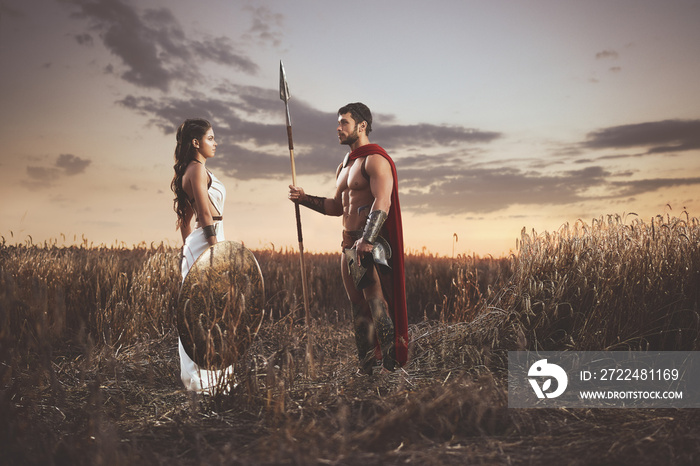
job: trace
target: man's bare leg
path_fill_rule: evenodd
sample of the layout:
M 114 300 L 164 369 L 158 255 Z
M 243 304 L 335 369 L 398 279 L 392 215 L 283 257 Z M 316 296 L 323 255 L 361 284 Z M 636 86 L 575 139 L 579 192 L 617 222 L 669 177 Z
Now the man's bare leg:
M 384 297 L 378 273 L 376 267 L 372 267 L 366 272 L 372 275 L 373 283 L 362 290 L 363 296 L 370 310 L 376 336 L 381 348 L 384 368 L 390 371 L 394 371 L 396 366 L 395 353 L 395 337 L 393 321 L 389 315 L 387 302 Z
M 395 347 L 395 334 L 393 322 L 388 313 L 388 306 L 386 302 L 383 298 L 374 298 L 367 301 L 371 312 L 377 337 L 380 344 L 383 360 L 383 367 L 390 371 L 394 371 L 396 366 Z
M 384 298 L 378 273 L 375 267 L 370 268 L 367 273 L 372 275 L 373 283 L 360 291 L 356 289 L 353 280 L 348 271 L 347 264 L 343 258 L 341 262 L 342 276 L 345 288 L 351 303 L 353 314 L 356 344 L 358 349 L 358 356 L 360 360 L 360 370 L 364 373 L 371 374 L 374 358 L 374 349 L 375 335 L 379 342 L 382 354 L 384 368 L 390 371 L 394 371 L 396 366 L 395 353 L 395 332 L 393 322 L 388 312 L 388 305 Z
M 366 303 L 351 303 L 353 314 L 353 320 L 355 337 L 355 341 L 357 349 L 360 368 L 360 372 L 372 376 L 374 363 L 374 343 L 371 330 L 371 323 L 367 316 L 368 312 Z
M 371 317 L 367 304 L 362 294 L 356 289 L 352 278 L 349 273 L 346 260 L 342 257 L 341 262 L 341 274 L 346 292 L 350 301 L 353 314 L 353 322 L 355 337 L 355 341 L 358 353 L 359 365 L 360 372 L 371 375 L 374 363 L 374 334 L 372 326 Z

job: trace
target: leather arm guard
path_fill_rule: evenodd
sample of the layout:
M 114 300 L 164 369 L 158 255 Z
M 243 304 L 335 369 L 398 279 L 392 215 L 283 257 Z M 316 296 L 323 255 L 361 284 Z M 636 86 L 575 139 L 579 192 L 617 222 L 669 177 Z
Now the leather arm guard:
M 373 245 L 380 233 L 382 227 L 388 217 L 387 213 L 381 210 L 373 210 L 369 215 L 362 236 L 363 240 Z
M 324 204 L 326 199 L 325 197 L 321 197 L 309 195 L 305 195 L 303 200 L 298 202 L 299 204 L 325 215 L 326 213 Z
M 213 225 L 207 225 L 203 227 L 205 238 L 210 238 L 208 237 L 216 236 L 217 234 L 215 225 L 211 224 Z

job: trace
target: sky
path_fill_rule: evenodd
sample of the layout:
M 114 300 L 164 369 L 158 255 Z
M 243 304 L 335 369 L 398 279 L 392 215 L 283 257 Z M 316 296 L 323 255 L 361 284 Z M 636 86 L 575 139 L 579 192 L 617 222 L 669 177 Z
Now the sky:
M 555 231 L 565 224 L 613 215 L 646 220 L 660 214 L 700 216 L 700 0 L 554 0 L 376 1 L 117 0 L 0 0 L 0 199 L 0 233 L 6 242 L 108 245 L 165 244 L 180 246 L 170 188 L 176 127 L 186 118 L 205 117 L 212 122 L 219 147 L 207 166 L 227 187 L 224 223 L 227 237 L 251 248 L 297 248 L 294 208 L 287 198 L 291 172 L 286 136 L 284 103 L 279 98 L 279 62 L 284 61 L 291 97 L 289 104 L 294 137 L 297 183 L 312 195 L 333 196 L 335 171 L 348 149 L 337 140 L 337 108 L 359 100 L 370 106 L 374 119 L 370 140 L 383 146 L 397 163 L 406 250 L 444 255 L 469 254 L 501 256 L 514 252 L 522 230 Z M 304 247 L 311 252 L 339 251 L 341 220 L 302 209 Z

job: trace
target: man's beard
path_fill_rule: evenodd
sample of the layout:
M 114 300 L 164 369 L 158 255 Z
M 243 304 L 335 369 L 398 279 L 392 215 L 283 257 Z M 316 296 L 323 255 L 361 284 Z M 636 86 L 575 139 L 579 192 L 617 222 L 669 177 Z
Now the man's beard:
M 357 126 L 355 126 L 353 133 L 349 134 L 345 139 L 340 139 L 340 144 L 347 145 L 351 145 L 355 143 L 359 138 L 359 135 Z

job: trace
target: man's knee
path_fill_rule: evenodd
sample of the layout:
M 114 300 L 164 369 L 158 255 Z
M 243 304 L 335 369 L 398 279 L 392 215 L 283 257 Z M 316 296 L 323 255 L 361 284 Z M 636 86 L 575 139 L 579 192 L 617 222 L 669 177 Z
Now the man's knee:
M 350 303 L 352 311 L 353 319 L 356 320 L 359 318 L 366 318 L 370 316 L 370 311 L 367 302 L 363 300 L 353 301 L 351 299 L 351 303 Z
M 388 311 L 388 305 L 386 301 L 382 296 L 377 297 L 373 297 L 366 300 L 369 310 L 374 321 L 381 320 L 385 318 L 389 318 L 390 319 Z

